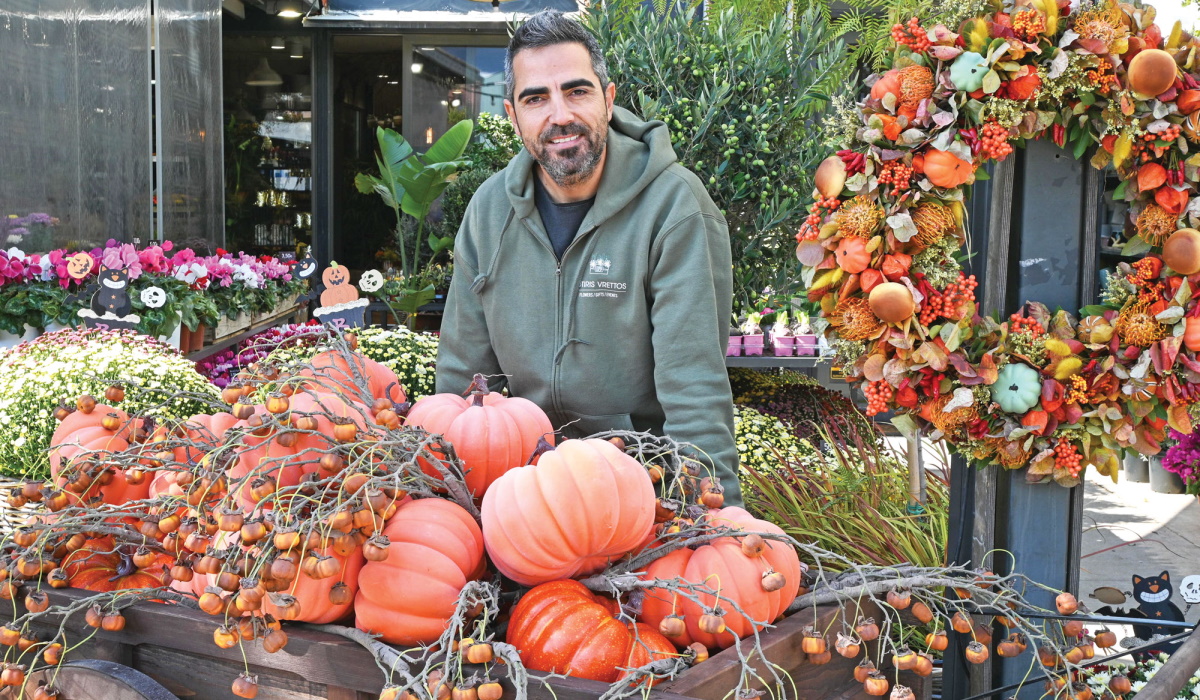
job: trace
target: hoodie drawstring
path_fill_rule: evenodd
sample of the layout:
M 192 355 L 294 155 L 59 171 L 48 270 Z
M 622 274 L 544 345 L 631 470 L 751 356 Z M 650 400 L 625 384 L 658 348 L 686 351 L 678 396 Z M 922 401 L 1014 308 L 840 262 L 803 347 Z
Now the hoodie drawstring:
M 579 295 L 579 277 L 584 274 L 586 266 L 580 266 L 572 285 L 573 291 L 568 309 L 567 339 L 556 352 L 554 362 L 558 366 L 566 350 L 572 345 L 576 343 L 587 345 L 587 341 L 573 337 L 575 324 L 576 306 Z M 583 235 L 591 236 L 584 254 L 584 260 L 591 260 L 598 237 L 595 233 L 597 227 L 593 227 Z
M 494 253 L 486 271 L 476 275 L 472 282 L 471 287 L 472 292 L 480 294 L 494 270 L 502 249 L 503 238 L 511 224 L 514 217 L 514 211 L 510 209 L 496 245 Z

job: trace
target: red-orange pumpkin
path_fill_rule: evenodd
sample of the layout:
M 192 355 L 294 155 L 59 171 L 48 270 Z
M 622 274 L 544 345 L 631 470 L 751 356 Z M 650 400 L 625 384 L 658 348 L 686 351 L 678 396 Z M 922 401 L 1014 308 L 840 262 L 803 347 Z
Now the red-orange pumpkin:
M 737 602 L 752 620 L 761 623 L 773 623 L 796 598 L 803 572 L 795 548 L 785 543 L 770 540 L 760 556 L 747 556 L 738 539 L 731 537 L 718 539 L 694 549 L 676 550 L 652 562 L 643 578 L 669 580 L 680 577 L 695 584 L 719 588 L 721 596 Z M 735 640 L 734 634 L 743 639 L 754 632 L 750 621 L 724 603 L 726 631 L 715 635 L 702 631 L 699 618 L 719 602 L 713 594 L 702 594 L 703 608 L 687 598 L 662 589 L 648 589 L 643 603 L 642 620 L 656 629 L 664 618 L 673 614 L 683 615 L 687 628 L 686 634 L 674 640 L 681 648 L 697 641 L 710 648 L 731 646 Z M 744 531 L 783 534 L 782 530 L 773 524 L 755 518 L 741 508 L 730 507 L 708 513 L 710 522 Z M 784 587 L 768 592 L 763 586 L 763 575 L 772 569 L 784 576 Z
M 552 445 L 554 440 L 553 427 L 545 413 L 534 402 L 521 398 L 508 398 L 489 392 L 485 377 L 476 374 L 468 397 L 445 393 L 424 397 L 416 402 L 407 416 L 406 424 L 443 436 L 454 448 L 455 454 L 464 464 L 466 484 L 476 497 L 482 497 L 490 485 L 505 472 L 526 464 L 543 436 Z M 431 465 L 424 465 L 424 471 L 432 476 L 441 476 Z
M 839 267 L 847 273 L 852 274 L 860 273 L 867 269 L 870 263 L 871 255 L 866 248 L 866 240 L 856 236 L 847 236 L 841 240 L 835 252 L 835 258 Z
M 1200 352 L 1200 318 L 1194 317 L 1187 317 L 1185 320 L 1185 331 L 1183 339 L 1184 345 L 1193 352 Z
M 156 588 L 162 586 L 166 575 L 174 561 L 171 556 L 163 553 L 155 554 L 154 562 L 148 567 L 140 569 L 131 560 L 132 550 L 129 545 L 116 546 L 112 538 L 107 536 L 87 540 L 81 548 L 70 553 L 63 561 L 61 566 L 67 575 L 69 586 L 97 592 L 143 588 Z
M 958 187 L 970 181 L 974 174 L 974 167 L 973 163 L 961 159 L 949 152 L 930 149 L 924 153 L 923 166 L 926 177 L 937 187 L 946 188 L 953 188 Z
M 506 639 L 519 650 L 522 662 L 530 669 L 548 672 L 552 671 L 577 677 L 611 683 L 629 675 L 620 668 L 636 668 L 675 654 L 675 648 L 660 632 L 645 623 L 623 622 L 615 617 L 615 603 L 593 593 L 576 580 L 559 580 L 538 585 L 520 599 L 512 611 Z
M 356 627 L 380 634 L 382 640 L 394 644 L 413 645 L 432 642 L 440 636 L 455 608 L 459 594 L 465 584 L 482 570 L 483 537 L 474 519 L 460 506 L 448 500 L 433 498 L 413 501 L 401 505 L 382 532 L 390 541 L 387 558 L 381 562 L 369 561 L 360 570 L 358 580 L 359 589 L 354 601 Z
M 902 82 L 901 74 L 899 69 L 892 69 L 883 74 L 879 79 L 871 88 L 870 95 L 871 99 L 883 99 L 887 94 L 891 94 L 895 95 L 899 98 Z
M 482 500 L 482 518 L 484 537 L 490 559 L 504 575 L 527 586 L 599 571 L 609 562 L 639 547 L 649 536 L 654 523 L 655 495 L 650 477 L 643 466 L 606 440 L 565 440 L 557 448 L 541 455 L 537 464 L 516 468 L 497 479 Z

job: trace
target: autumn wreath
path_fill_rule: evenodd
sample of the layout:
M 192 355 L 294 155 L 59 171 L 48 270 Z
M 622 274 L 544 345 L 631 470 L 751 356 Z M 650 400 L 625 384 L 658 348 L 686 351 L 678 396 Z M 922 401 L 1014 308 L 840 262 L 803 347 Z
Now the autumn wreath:
M 842 104 L 831 121 L 845 148 L 819 165 L 811 214 L 796 237 L 809 299 L 820 303 L 828 334 L 851 374 L 864 382 L 870 415 L 895 408 L 901 429 L 920 428 L 974 460 L 1027 470 L 1029 480 L 1075 485 L 1088 464 L 1115 479 L 1121 450 L 1157 453 L 1168 426 L 1191 432 L 1189 409 L 1200 397 L 1200 255 L 1198 172 L 1200 168 L 1200 41 L 1177 26 L 1165 37 L 1155 23 L 1153 7 L 1107 1 L 1077 5 L 1051 0 L 1004 0 L 1004 10 L 979 13 L 952 30 L 944 25 L 924 28 L 915 19 L 892 28 L 897 47 L 894 68 L 868 79 L 869 94 L 861 104 Z M 1093 167 L 1113 166 L 1123 181 L 1113 196 L 1131 205 L 1124 254 L 1144 257 L 1110 274 L 1101 302 L 1075 314 L 1031 302 L 1006 319 L 979 315 L 974 278 L 964 274 L 959 258 L 966 241 L 964 198 L 985 162 L 1008 157 L 1016 143 L 1046 135 L 1080 158 L 1094 145 Z

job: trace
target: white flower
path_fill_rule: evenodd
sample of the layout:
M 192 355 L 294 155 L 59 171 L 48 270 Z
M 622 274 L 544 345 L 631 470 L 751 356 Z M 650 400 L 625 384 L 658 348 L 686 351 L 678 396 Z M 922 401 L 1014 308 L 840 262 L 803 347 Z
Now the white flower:
M 364 292 L 369 294 L 379 290 L 383 286 L 384 282 L 382 274 L 377 270 L 368 270 L 362 274 L 359 284 L 359 288 Z
M 1146 686 L 1146 681 L 1135 681 L 1131 684 L 1132 692 L 1135 693 L 1139 692 Z

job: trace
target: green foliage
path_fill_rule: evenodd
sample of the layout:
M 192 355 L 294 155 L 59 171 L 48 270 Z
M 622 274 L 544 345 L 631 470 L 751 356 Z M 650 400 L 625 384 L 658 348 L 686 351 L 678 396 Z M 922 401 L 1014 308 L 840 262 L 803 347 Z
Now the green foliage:
M 484 182 L 497 171 L 473 167 L 461 173 L 446 190 L 442 199 L 442 221 L 438 224 L 443 236 L 456 236 L 463 220 L 467 206 L 477 190 Z
M 735 270 L 734 310 L 745 311 L 766 287 L 788 300 L 799 291 L 799 266 L 794 256 L 794 234 L 806 216 L 812 172 L 825 153 L 813 127 L 834 91 L 843 90 L 855 69 L 842 42 L 814 8 L 793 24 L 783 15 L 742 15 L 732 6 L 696 22 L 690 13 L 672 12 L 663 16 L 633 0 L 618 0 L 594 9 L 585 19 L 603 47 L 620 104 L 648 119 L 662 119 L 668 126 L 681 163 L 698 174 L 729 223 Z
M 759 471 L 775 468 L 781 458 L 790 459 L 798 459 L 812 455 L 815 451 L 812 445 L 795 437 L 790 428 L 774 417 L 763 414 L 751 408 L 735 405 L 735 439 L 740 463 L 743 469 Z
M 476 121 L 477 125 L 474 137 L 463 156 L 471 161 L 473 170 L 492 172 L 501 171 L 523 146 L 522 142 L 509 120 L 504 116 L 484 112 L 479 114 Z
M 819 425 L 838 425 L 862 435 L 874 434 L 876 430 L 873 423 L 854 406 L 844 395 L 820 386 L 814 379 L 795 371 L 766 372 L 743 368 L 733 368 L 729 370 L 730 384 L 736 405 L 746 407 L 781 420 L 798 439 L 812 439 Z
M 126 398 L 121 407 L 128 411 L 147 411 L 149 415 L 182 418 L 212 410 L 218 397 L 218 390 L 196 371 L 195 365 L 169 347 L 146 336 L 129 331 L 66 330 L 43 335 L 35 340 L 0 354 L 0 425 L 5 426 L 0 442 L 0 474 L 40 478 L 47 474 L 50 439 L 57 424 L 52 413 L 61 400 L 71 403 L 82 393 L 102 397 L 105 389 L 115 382 L 125 385 Z
M 362 194 L 377 193 L 395 214 L 398 234 L 402 234 L 402 212 L 416 220 L 417 228 L 410 260 L 407 241 L 400 240 L 401 270 L 405 276 L 413 275 L 419 267 L 426 218 L 434 202 L 445 190 L 460 170 L 471 164 L 461 158 L 471 138 L 473 122 L 466 120 L 454 124 L 423 154 L 417 154 L 399 132 L 380 127 L 376 130 L 379 149 L 376 159 L 379 176 L 359 172 L 355 177 L 355 186 Z M 452 246 L 453 238 L 432 236 L 428 242 L 434 256 Z

